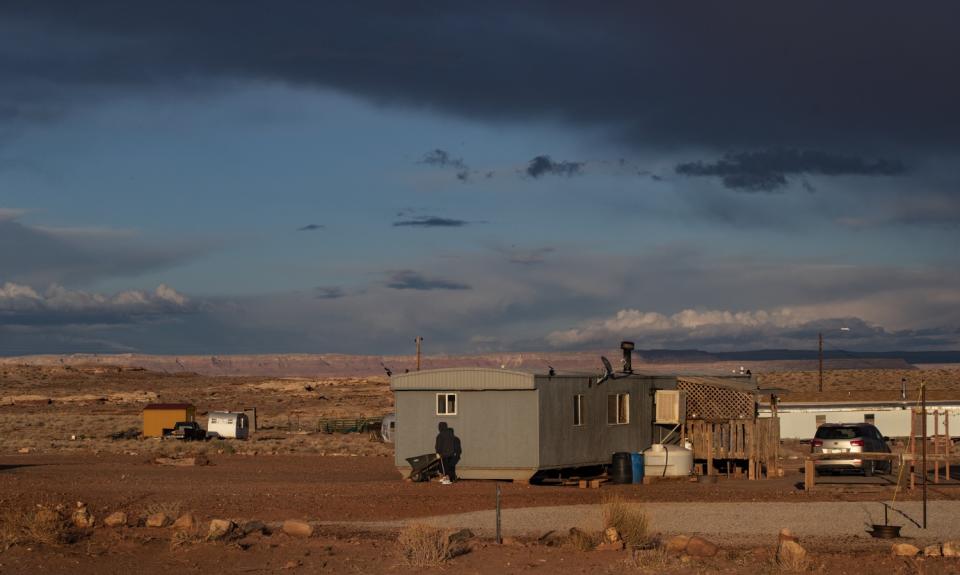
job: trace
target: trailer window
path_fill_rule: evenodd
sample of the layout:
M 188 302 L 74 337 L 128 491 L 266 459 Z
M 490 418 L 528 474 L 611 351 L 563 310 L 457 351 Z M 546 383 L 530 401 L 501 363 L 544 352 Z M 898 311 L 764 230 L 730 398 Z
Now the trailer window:
M 614 425 L 621 424 L 629 424 L 629 394 L 610 394 L 608 397 L 608 424 Z
M 573 426 L 583 426 L 582 412 L 583 400 L 583 395 L 579 394 L 573 396 Z
M 449 393 L 447 394 L 437 394 L 437 408 L 436 415 L 456 415 L 456 394 Z

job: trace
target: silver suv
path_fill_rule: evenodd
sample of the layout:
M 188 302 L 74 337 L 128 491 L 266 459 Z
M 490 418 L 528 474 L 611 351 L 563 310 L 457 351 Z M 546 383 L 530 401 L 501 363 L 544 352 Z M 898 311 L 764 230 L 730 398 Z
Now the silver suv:
M 811 444 L 811 453 L 846 453 L 855 454 L 865 452 L 891 452 L 886 439 L 874 425 L 865 423 L 826 423 L 819 427 Z M 865 476 L 869 477 L 876 473 L 892 473 L 892 460 L 865 460 L 852 457 L 849 459 L 831 459 L 817 460 L 815 464 L 817 472 L 853 470 L 862 471 Z

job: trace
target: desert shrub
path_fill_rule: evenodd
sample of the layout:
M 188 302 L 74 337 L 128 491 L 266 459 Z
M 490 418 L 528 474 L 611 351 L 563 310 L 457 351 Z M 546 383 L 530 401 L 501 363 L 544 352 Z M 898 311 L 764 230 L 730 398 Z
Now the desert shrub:
M 465 552 L 466 550 L 462 543 L 451 541 L 448 533 L 443 529 L 421 524 L 412 524 L 401 530 L 397 540 L 397 548 L 404 562 L 410 566 L 421 567 L 441 565 L 456 556 Z
M 777 553 L 773 560 L 773 565 L 776 569 L 776 571 L 790 573 L 797 573 L 806 571 L 809 566 L 809 557 L 805 554 Z
M 171 550 L 197 543 L 203 540 L 202 537 L 189 531 L 181 531 L 177 530 L 172 533 L 171 537 L 170 546 Z
M 627 567 L 653 573 L 661 573 L 675 566 L 678 562 L 678 558 L 671 554 L 661 547 L 650 549 L 634 551 L 630 559 L 625 561 Z
M 603 508 L 604 528 L 614 527 L 628 546 L 633 547 L 642 547 L 649 541 L 649 525 L 647 516 L 642 510 L 639 504 L 628 503 L 617 497 L 613 497 L 606 501 Z
M 602 534 L 586 532 L 576 528 L 571 529 L 567 538 L 567 544 L 580 551 L 591 551 L 601 542 Z
M 7 508 L 0 515 L 0 542 L 7 547 L 19 544 L 36 544 L 57 545 L 71 543 L 76 539 L 76 534 L 63 505 L 51 505 L 39 504 L 34 507 L 25 509 Z

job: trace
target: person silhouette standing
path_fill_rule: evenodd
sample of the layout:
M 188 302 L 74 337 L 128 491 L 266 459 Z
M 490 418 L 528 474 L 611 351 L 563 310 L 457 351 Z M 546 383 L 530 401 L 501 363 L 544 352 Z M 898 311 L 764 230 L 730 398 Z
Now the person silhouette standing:
M 442 470 L 445 476 L 444 483 L 450 483 L 456 480 L 456 466 L 461 454 L 461 447 L 459 438 L 456 437 L 452 428 L 451 429 L 445 421 L 438 424 L 438 433 L 435 443 L 435 451 L 441 459 Z

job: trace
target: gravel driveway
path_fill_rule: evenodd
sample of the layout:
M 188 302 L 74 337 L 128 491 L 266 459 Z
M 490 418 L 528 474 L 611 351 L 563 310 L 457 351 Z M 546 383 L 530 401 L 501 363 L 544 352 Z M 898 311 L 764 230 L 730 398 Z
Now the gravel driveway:
M 870 525 L 884 521 L 882 504 L 863 502 L 818 502 L 796 503 L 760 502 L 699 503 L 639 503 L 648 515 L 652 530 L 664 533 L 697 533 L 719 540 L 768 538 L 784 527 L 792 529 L 799 537 L 828 538 L 862 538 L 872 540 L 867 531 Z M 508 509 L 502 510 L 502 530 L 505 535 L 540 535 L 552 530 L 564 532 L 574 527 L 598 531 L 602 526 L 602 505 L 574 505 L 566 506 Z M 960 501 L 934 501 L 928 505 L 928 529 L 922 530 L 913 522 L 920 523 L 922 516 L 921 502 L 893 503 L 889 516 L 891 524 L 903 525 L 902 536 L 924 541 L 960 538 Z M 409 521 L 450 528 L 469 528 L 478 534 L 490 536 L 495 528 L 495 514 L 492 510 L 431 517 Z M 405 522 L 389 522 L 395 528 Z

